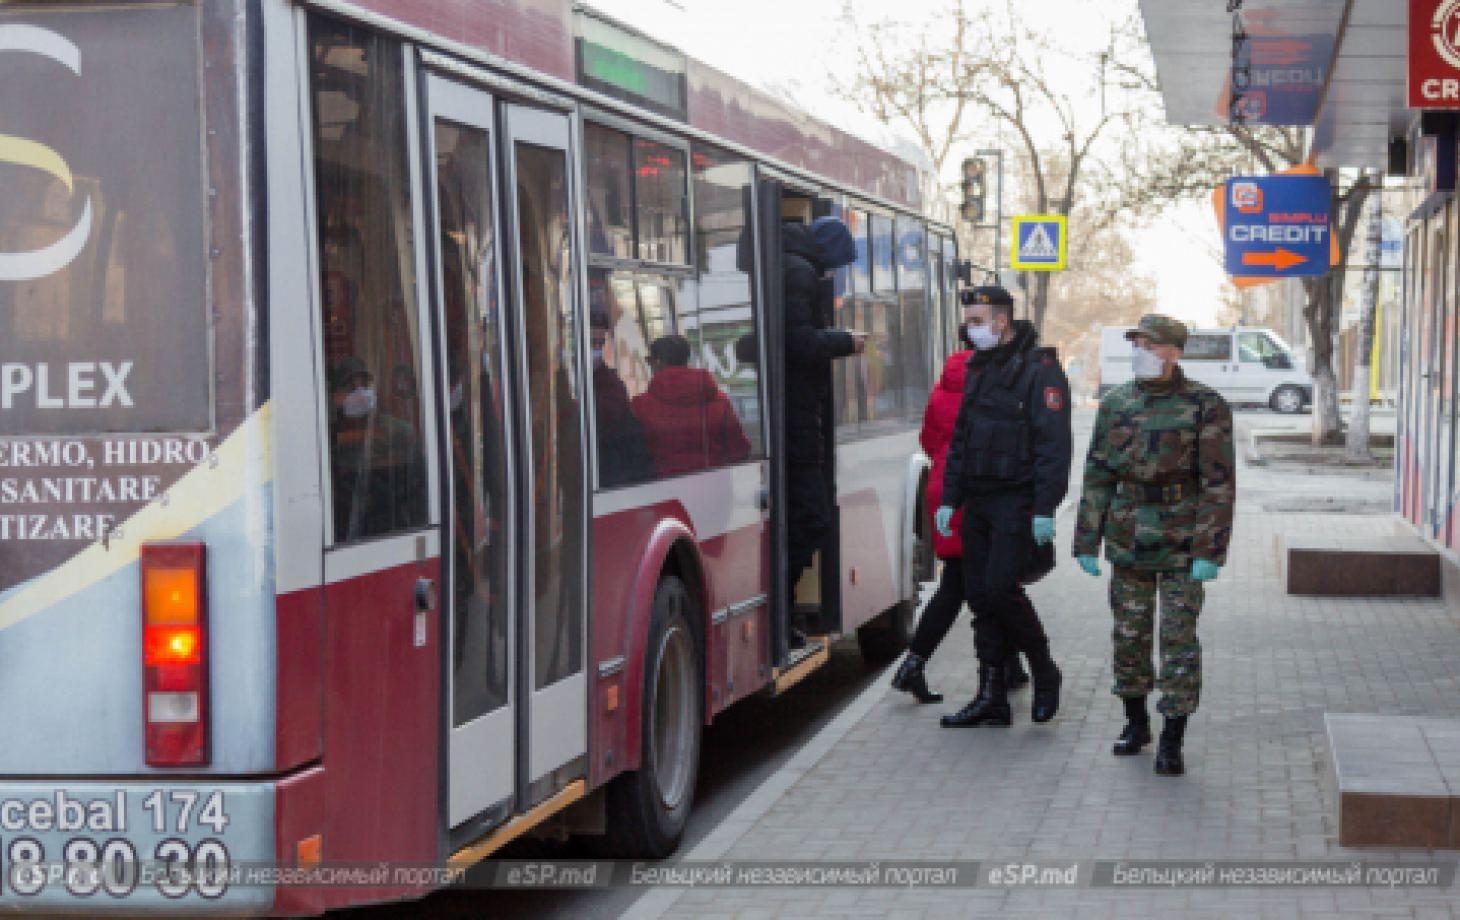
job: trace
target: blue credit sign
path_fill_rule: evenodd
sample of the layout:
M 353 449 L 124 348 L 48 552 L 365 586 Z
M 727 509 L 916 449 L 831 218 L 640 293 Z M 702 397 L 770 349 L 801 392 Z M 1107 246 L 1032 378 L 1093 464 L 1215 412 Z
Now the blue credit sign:
M 1228 275 L 1250 277 L 1295 277 L 1327 274 L 1330 268 L 1331 232 L 1331 190 L 1326 176 L 1279 175 L 1275 176 L 1240 176 L 1229 179 L 1225 186 L 1224 214 L 1225 266 Z

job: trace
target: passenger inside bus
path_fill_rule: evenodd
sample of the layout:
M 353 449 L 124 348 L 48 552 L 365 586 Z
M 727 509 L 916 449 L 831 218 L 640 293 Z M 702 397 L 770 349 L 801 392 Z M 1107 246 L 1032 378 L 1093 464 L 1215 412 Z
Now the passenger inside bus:
M 707 370 L 689 366 L 692 353 L 690 342 L 683 335 L 669 334 L 656 339 L 649 348 L 649 362 L 653 375 L 648 390 L 633 399 L 632 410 L 644 431 L 658 475 L 664 477 L 742 461 L 750 455 L 751 445 L 726 394 Z
M 341 363 L 331 376 L 331 427 L 336 519 L 335 532 L 342 539 L 390 530 L 398 513 L 394 502 L 401 480 L 410 480 L 409 491 L 424 490 L 424 462 L 414 426 L 382 409 L 372 373 L 362 359 L 352 356 Z
M 606 354 L 613 341 L 609 333 L 607 313 L 595 309 L 591 315 L 592 381 L 594 395 L 600 486 L 605 488 L 650 479 L 654 474 L 654 464 L 640 424 L 632 411 L 629 391 L 614 366 L 607 363 Z M 608 296 L 604 288 L 600 286 L 594 289 L 594 298 Z

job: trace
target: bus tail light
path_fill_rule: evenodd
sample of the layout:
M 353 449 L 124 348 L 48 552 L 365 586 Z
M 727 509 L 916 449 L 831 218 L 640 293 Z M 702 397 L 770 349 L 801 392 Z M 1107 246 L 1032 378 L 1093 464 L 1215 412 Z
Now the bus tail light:
M 207 630 L 205 579 L 205 548 L 202 543 L 148 544 L 141 548 L 143 691 L 146 763 L 152 766 L 194 766 L 208 763 Z

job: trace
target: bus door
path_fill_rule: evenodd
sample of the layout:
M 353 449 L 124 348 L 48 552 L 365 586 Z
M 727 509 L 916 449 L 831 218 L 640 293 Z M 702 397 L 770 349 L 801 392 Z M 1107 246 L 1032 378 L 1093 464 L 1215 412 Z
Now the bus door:
M 513 485 L 521 500 L 518 577 L 522 586 L 522 629 L 516 646 L 521 662 L 516 683 L 525 712 L 519 717 L 517 762 L 519 806 L 526 808 L 542 801 L 587 772 L 587 680 L 585 668 L 587 589 L 587 496 L 582 332 L 579 326 L 579 255 L 573 210 L 575 173 L 570 164 L 571 123 L 566 115 L 518 105 L 502 107 L 509 225 L 507 250 L 512 292 L 509 331 L 519 387 L 512 405 L 520 436 L 514 450 L 518 461 Z
M 449 824 L 454 828 L 486 812 L 485 821 L 494 823 L 512 811 L 515 794 L 516 711 L 514 694 L 517 591 L 513 572 L 516 518 L 511 482 L 513 450 L 509 413 L 513 397 L 504 332 L 496 195 L 494 103 L 489 95 L 434 76 L 428 78 L 430 171 L 428 176 L 435 226 L 435 287 L 443 397 L 442 454 L 446 461 L 442 536 L 446 645 L 444 705 L 449 734 L 446 777 Z
M 804 432 L 786 431 L 785 321 L 783 279 L 783 220 L 806 222 L 830 212 L 829 202 L 789 189 L 777 178 L 760 178 L 757 189 L 760 258 L 766 346 L 765 352 L 770 442 L 772 645 L 772 660 L 779 668 L 803 655 L 793 654 L 788 642 L 792 609 L 787 561 L 789 538 L 786 449 L 788 437 L 805 436 Z M 831 496 L 831 523 L 810 575 L 803 575 L 795 609 L 813 635 L 827 635 L 839 626 L 839 544 L 834 485 L 835 442 L 830 424 L 826 426 L 823 468 L 827 476 L 826 488 Z M 823 309 L 828 320 L 834 315 L 830 280 L 822 285 Z M 834 417 L 829 396 L 821 411 L 829 423 Z
M 586 739 L 584 625 L 582 433 L 577 335 L 573 309 L 576 274 L 567 167 L 568 119 L 501 103 L 487 93 L 435 75 L 428 79 L 430 118 L 427 141 L 433 169 L 436 304 L 441 353 L 443 496 L 444 620 L 448 633 L 445 665 L 447 742 L 445 806 L 452 847 L 468 842 L 512 813 L 530 808 L 585 772 Z

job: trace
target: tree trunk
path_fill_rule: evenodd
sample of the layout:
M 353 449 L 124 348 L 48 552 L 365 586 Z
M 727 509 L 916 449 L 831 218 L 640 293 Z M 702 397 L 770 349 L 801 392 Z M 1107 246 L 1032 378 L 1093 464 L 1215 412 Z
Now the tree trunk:
M 1335 186 L 1332 211 L 1336 224 L 1332 231 L 1338 238 L 1339 261 L 1326 276 L 1307 279 L 1304 283 L 1309 298 L 1305 313 L 1315 358 L 1311 370 L 1314 384 L 1312 443 L 1317 447 L 1335 439 L 1343 424 L 1338 403 L 1337 379 L 1332 366 L 1336 333 L 1341 314 L 1350 245 L 1366 200 L 1373 186 L 1362 177 L 1344 198 L 1340 199 Z M 1334 171 L 1329 169 L 1330 182 L 1334 182 Z
M 1356 463 L 1371 461 L 1370 438 L 1371 358 L 1374 335 L 1374 321 L 1377 303 L 1382 240 L 1382 194 L 1377 194 L 1370 209 L 1366 233 L 1365 257 L 1366 263 L 1362 284 L 1360 315 L 1356 339 L 1351 421 L 1347 436 L 1346 459 Z
M 1308 299 L 1304 312 L 1312 346 L 1313 359 L 1310 371 L 1314 386 L 1312 413 L 1312 445 L 1321 446 L 1337 433 L 1341 425 L 1341 417 L 1339 412 L 1337 380 L 1333 368 L 1334 284 L 1330 281 L 1334 275 L 1342 275 L 1338 270 L 1327 276 L 1314 278 L 1304 282 Z
M 1042 334 L 1046 314 L 1051 283 L 1051 273 L 1042 271 L 1036 273 L 1033 287 L 1030 298 L 1030 317 L 1036 329 Z

